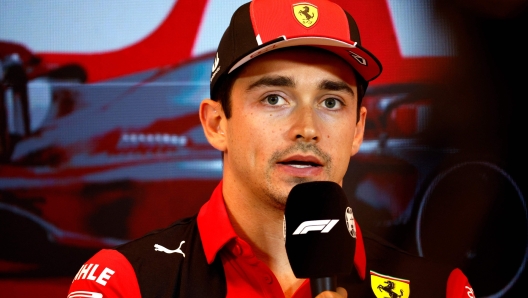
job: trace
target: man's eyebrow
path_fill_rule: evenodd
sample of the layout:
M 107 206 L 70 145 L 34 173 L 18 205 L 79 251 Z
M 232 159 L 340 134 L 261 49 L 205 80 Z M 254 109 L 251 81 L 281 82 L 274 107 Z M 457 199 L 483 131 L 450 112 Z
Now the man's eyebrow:
M 295 85 L 294 81 L 289 77 L 283 76 L 265 76 L 250 85 L 245 91 L 249 91 L 254 88 L 262 86 L 277 86 L 290 87 L 294 87 Z
M 291 87 L 295 87 L 295 84 L 292 78 L 284 76 L 265 76 L 250 85 L 245 91 L 249 91 L 254 88 L 262 86 L 276 86 Z M 354 95 L 354 92 L 350 86 L 343 81 L 339 81 L 323 80 L 317 87 L 322 90 L 343 91 L 350 93 L 352 95 Z
M 318 88 L 322 90 L 343 91 L 350 93 L 352 95 L 354 95 L 354 92 L 350 86 L 344 82 L 340 81 L 336 81 L 324 80 L 319 84 Z

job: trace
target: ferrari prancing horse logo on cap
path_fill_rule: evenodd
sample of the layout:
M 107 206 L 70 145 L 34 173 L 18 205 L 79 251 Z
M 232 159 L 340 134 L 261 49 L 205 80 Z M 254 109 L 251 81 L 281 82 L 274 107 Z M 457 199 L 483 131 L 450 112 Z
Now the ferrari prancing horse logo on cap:
M 307 28 L 309 28 L 315 24 L 317 22 L 318 18 L 318 11 L 317 7 L 309 3 L 297 3 L 292 6 L 293 10 L 293 13 L 297 21 L 302 25 Z

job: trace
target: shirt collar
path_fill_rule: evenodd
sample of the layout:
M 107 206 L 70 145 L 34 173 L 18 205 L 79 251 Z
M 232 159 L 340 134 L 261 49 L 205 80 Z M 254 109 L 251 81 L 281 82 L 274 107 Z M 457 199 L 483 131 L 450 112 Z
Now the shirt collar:
M 365 280 L 366 274 L 366 266 L 367 264 L 365 248 L 361 230 L 359 226 L 356 221 L 356 245 L 354 259 L 354 265 L 358 274 L 361 279 L 361 280 Z
M 222 181 L 220 181 L 209 199 L 201 208 L 198 214 L 198 228 L 203 245 L 207 261 L 210 265 L 213 262 L 218 252 L 232 239 L 237 237 L 229 219 L 225 205 L 222 190 Z M 356 246 L 354 258 L 354 264 L 360 278 L 364 280 L 366 276 L 366 254 L 362 234 L 356 221 Z
M 222 192 L 222 181 L 220 181 L 209 199 L 201 208 L 198 214 L 197 222 L 199 231 L 207 261 L 210 265 L 213 262 L 217 254 L 224 245 L 232 239 L 237 237 L 227 214 Z

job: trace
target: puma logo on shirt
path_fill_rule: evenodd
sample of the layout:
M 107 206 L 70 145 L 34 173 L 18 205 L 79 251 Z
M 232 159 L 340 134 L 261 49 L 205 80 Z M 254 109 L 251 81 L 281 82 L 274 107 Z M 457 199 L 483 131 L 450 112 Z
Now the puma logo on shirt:
M 181 249 L 181 247 L 185 242 L 186 241 L 181 241 L 180 245 L 177 249 L 173 250 L 170 250 L 158 244 L 154 244 L 155 250 L 156 251 L 161 251 L 167 253 L 167 254 L 178 253 L 182 254 L 185 258 L 185 255 Z

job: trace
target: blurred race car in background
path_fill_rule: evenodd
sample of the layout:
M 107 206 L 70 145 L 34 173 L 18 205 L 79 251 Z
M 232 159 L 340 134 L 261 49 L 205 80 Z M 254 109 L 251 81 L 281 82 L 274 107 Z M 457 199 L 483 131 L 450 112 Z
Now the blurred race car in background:
M 28 81 L 27 88 L 47 89 L 47 103 L 29 110 L 31 115 L 45 111 L 41 121 L 33 126 L 30 134 L 21 136 L 11 127 L 11 139 L 16 140 L 8 160 L 0 170 L 0 210 L 2 221 L 0 237 L 11 244 L 2 249 L 1 259 L 10 262 L 1 273 L 14 275 L 7 268 L 21 268 L 16 275 L 49 274 L 54 259 L 60 259 L 67 255 L 79 262 L 72 262 L 74 268 L 54 267 L 56 274 L 70 274 L 82 260 L 100 248 L 118 244 L 170 223 L 177 218 L 194 214 L 207 198 L 222 176 L 221 154 L 207 143 L 197 115 L 198 103 L 209 96 L 208 78 L 213 55 L 208 54 L 174 66 L 154 69 L 86 85 L 83 81 L 43 76 Z M 505 292 L 512 287 L 523 272 L 527 257 L 527 216 L 523 195 L 507 172 L 491 160 L 468 158 L 459 148 L 431 146 L 428 141 L 439 93 L 439 85 L 416 83 L 370 85 L 363 103 L 369 111 L 364 141 L 358 155 L 353 158 L 343 185 L 362 227 L 379 233 L 399 246 L 422 255 L 456 262 L 472 279 L 475 287 L 492 294 Z M 473 236 L 516 226 L 524 237 L 510 238 L 498 232 L 479 238 Z M 511 255 L 507 262 L 496 260 L 505 254 Z M 490 266 L 497 269 L 492 276 L 484 269 Z M 15 118 L 14 109 L 9 107 L 8 119 Z M 502 243 L 490 250 L 489 241 Z M 495 200 L 497 195 L 505 197 L 500 203 Z M 474 205 L 474 197 L 479 197 L 479 206 Z

